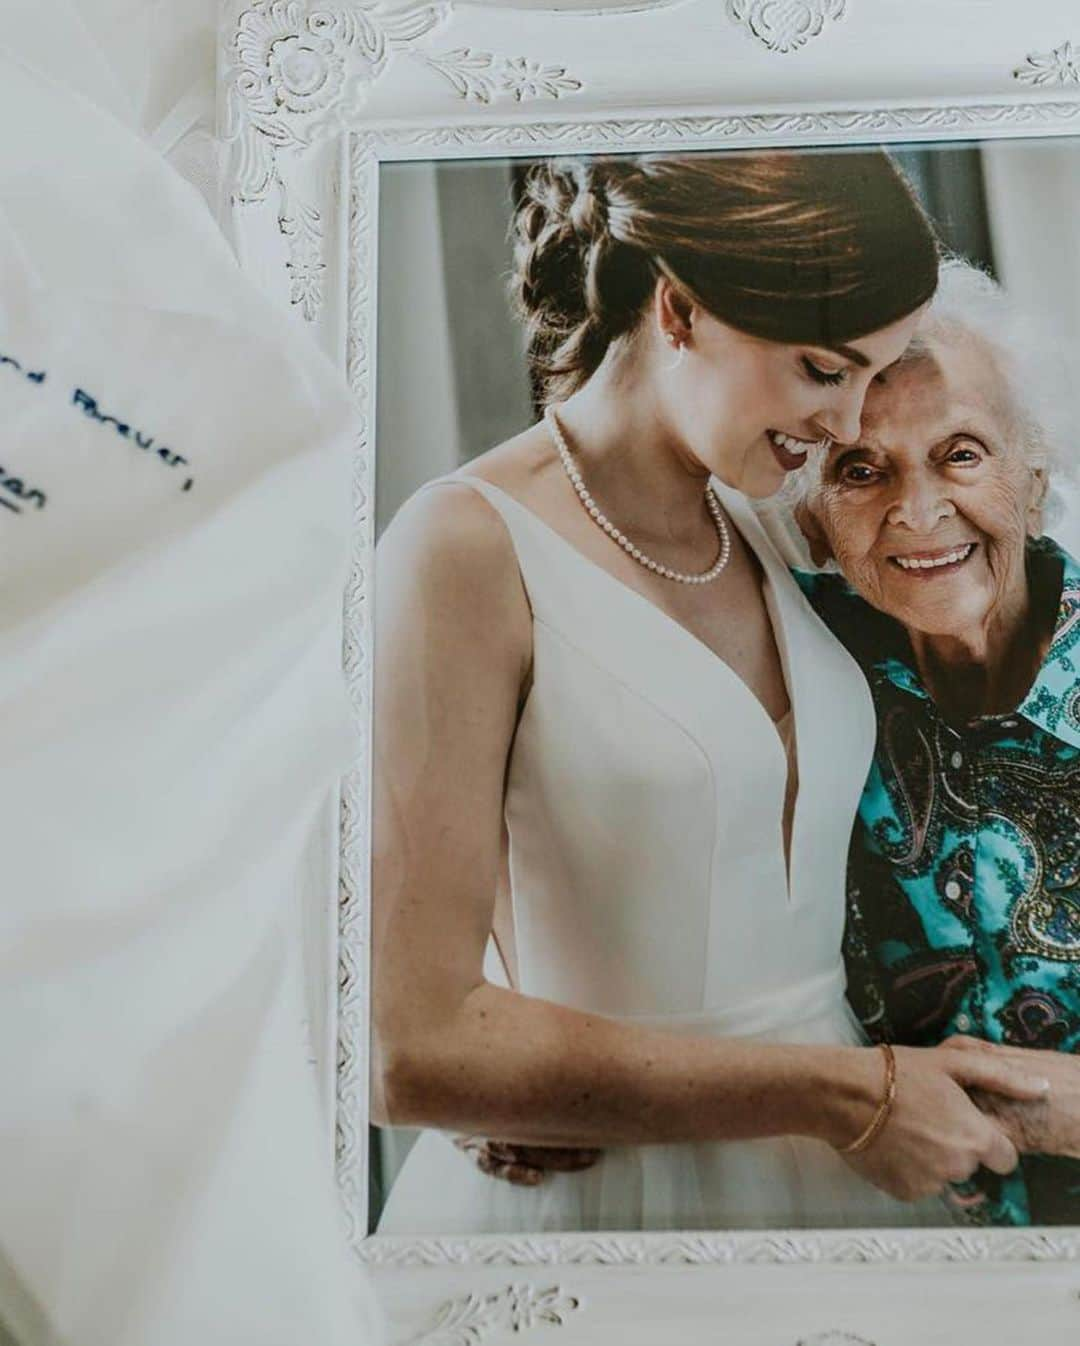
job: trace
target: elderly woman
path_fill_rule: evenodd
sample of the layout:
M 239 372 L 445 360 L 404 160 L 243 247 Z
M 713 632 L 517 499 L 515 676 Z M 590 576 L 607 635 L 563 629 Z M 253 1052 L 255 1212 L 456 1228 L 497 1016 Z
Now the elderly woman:
M 1048 1054 L 1080 1051 L 1080 564 L 1041 533 L 1053 438 L 1031 408 L 1038 366 L 1026 377 L 1002 342 L 1008 328 L 1005 301 L 990 280 L 958 264 L 946 269 L 940 295 L 913 345 L 898 364 L 879 375 L 869 394 L 858 444 L 836 444 L 810 469 L 798 515 L 818 564 L 832 560 L 841 573 L 799 577 L 817 611 L 859 661 L 872 689 L 879 727 L 876 755 L 862 799 L 850 858 L 847 951 L 850 996 L 873 1037 L 908 1044 L 933 1044 L 955 1034 L 1041 1051 L 1053 1087 L 1048 1102 L 1007 1108 L 1024 1160 L 1007 1178 L 981 1171 L 958 1191 L 958 1202 L 978 1223 L 1080 1223 L 1080 1063 Z

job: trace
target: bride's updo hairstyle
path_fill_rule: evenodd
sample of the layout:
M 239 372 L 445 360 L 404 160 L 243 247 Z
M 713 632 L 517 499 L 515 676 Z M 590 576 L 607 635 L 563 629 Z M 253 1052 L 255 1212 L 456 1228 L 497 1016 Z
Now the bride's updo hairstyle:
M 878 330 L 906 316 L 932 297 L 937 283 L 938 250 L 931 225 L 892 160 L 882 150 L 846 152 L 727 152 L 722 155 L 621 157 L 547 162 L 531 166 L 524 179 L 513 225 L 514 251 L 513 299 L 528 333 L 528 352 L 534 380 L 544 403 L 567 397 L 588 380 L 612 344 L 634 334 L 662 275 L 720 321 L 751 335 L 782 343 L 833 347 Z

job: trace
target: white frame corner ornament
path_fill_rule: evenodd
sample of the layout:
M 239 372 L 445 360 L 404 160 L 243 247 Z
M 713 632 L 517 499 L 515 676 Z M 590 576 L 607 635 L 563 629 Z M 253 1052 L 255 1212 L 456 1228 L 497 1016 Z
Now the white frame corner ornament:
M 311 0 L 250 0 L 226 31 L 222 76 L 225 98 L 225 137 L 238 147 L 233 196 L 239 204 L 263 201 L 275 181 L 279 154 L 302 154 L 321 141 L 358 125 L 369 89 L 383 76 L 397 53 L 407 51 L 450 18 L 452 0 L 409 0 L 393 7 L 382 0 L 341 0 L 324 7 Z
M 233 149 L 232 200 L 235 208 L 259 204 L 276 188 L 282 199 L 277 224 L 288 251 L 291 302 L 308 322 L 317 321 L 323 306 L 326 263 L 323 215 L 305 196 L 310 190 L 296 171 L 305 157 L 320 144 L 361 125 L 368 95 L 399 55 L 410 58 L 438 76 L 463 102 L 490 105 L 504 99 L 518 103 L 563 100 L 582 91 L 585 84 L 563 65 L 466 46 L 440 51 L 424 50 L 423 41 L 446 26 L 453 14 L 454 0 L 301 0 L 250 0 L 242 7 L 232 4 L 232 18 L 224 24 L 220 66 L 223 136 Z M 642 7 L 668 0 L 641 0 Z

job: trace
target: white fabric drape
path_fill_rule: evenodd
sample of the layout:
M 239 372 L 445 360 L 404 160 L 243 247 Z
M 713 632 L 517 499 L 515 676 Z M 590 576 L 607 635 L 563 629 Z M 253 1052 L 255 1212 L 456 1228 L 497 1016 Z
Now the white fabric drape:
M 378 1331 L 368 1287 L 345 1246 L 331 1173 L 329 1129 L 306 1058 L 295 877 L 317 813 L 355 749 L 338 664 L 348 525 L 349 407 L 341 380 L 297 329 L 250 290 L 202 197 L 165 164 L 153 139 L 171 119 L 171 147 L 204 118 L 211 6 L 128 5 L 7 0 L 0 36 L 0 115 L 9 129 L 0 158 L 0 699 L 0 834 L 4 879 L 0 916 L 0 1321 L 19 1343 L 126 1346 L 366 1344 Z

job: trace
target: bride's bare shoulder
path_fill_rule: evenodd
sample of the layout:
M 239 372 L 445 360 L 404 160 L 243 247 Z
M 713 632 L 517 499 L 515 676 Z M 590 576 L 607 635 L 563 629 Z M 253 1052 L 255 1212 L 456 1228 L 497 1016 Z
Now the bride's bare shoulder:
M 544 493 L 552 463 L 552 452 L 541 427 L 534 427 L 469 461 L 457 471 L 420 488 L 402 505 L 379 543 L 380 553 L 411 553 L 429 563 L 471 562 L 482 565 L 501 556 L 508 560 L 512 553 L 504 524 L 498 512 L 474 483 L 485 482 L 528 507 Z
M 485 482 L 529 508 L 541 489 L 545 475 L 543 435 L 534 435 L 535 427 L 472 460 L 456 472 L 420 488 L 400 508 L 378 542 L 379 581 L 396 589 L 411 579 L 428 591 L 451 589 L 458 598 L 466 592 L 478 600 L 503 601 L 520 590 L 520 579 L 514 546 L 500 512 L 476 485 Z

